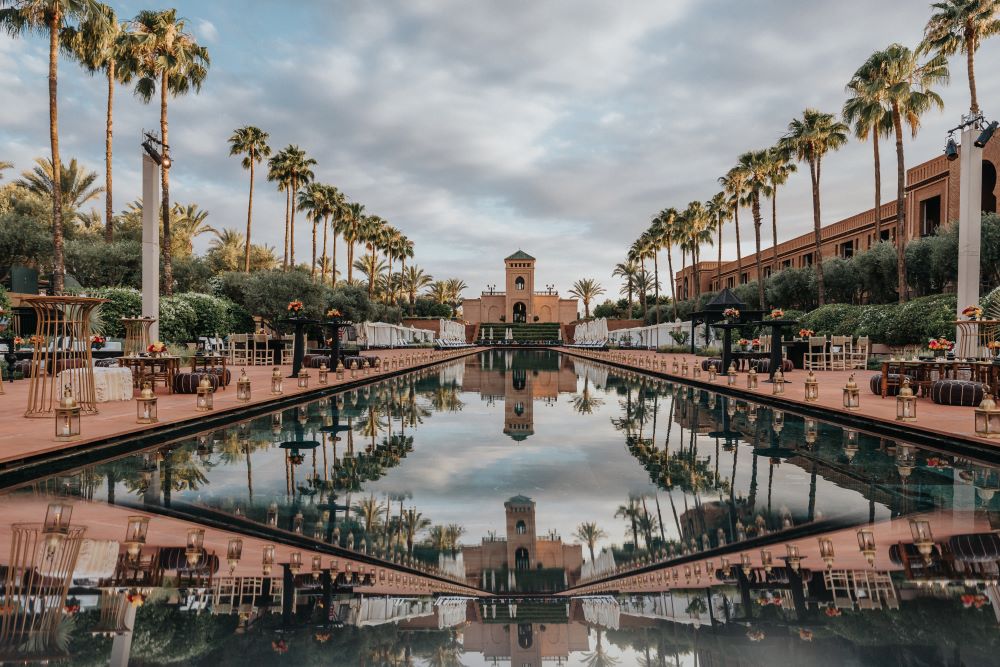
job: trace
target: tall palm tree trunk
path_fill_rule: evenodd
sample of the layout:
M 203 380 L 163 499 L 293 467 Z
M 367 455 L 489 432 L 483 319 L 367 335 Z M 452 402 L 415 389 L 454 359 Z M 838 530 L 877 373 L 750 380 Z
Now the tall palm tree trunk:
M 742 276 L 742 265 L 741 244 L 739 218 L 739 205 L 734 206 L 734 222 L 737 251 L 737 276 L 734 282 L 735 286 L 741 284 Z
M 977 90 L 975 78 L 974 55 L 976 46 L 975 43 L 975 36 L 971 30 L 966 30 L 965 40 L 967 60 L 967 71 L 970 93 L 970 101 L 971 99 L 970 112 L 971 115 L 977 115 L 980 111 L 978 103 Z
M 328 216 L 324 216 L 323 221 L 323 230 L 322 253 L 321 278 L 320 283 L 325 285 L 328 266 L 328 257 L 327 253 L 328 245 Z
M 877 126 L 873 130 L 874 175 L 875 187 L 875 243 L 880 242 L 881 238 L 882 221 L 881 214 L 881 172 L 880 161 L 879 142 Z
M 761 257 L 761 233 L 762 217 L 760 207 L 760 197 L 759 192 L 754 192 L 751 205 L 754 224 L 756 255 L 755 254 L 756 266 L 756 273 L 758 288 L 759 308 L 763 311 L 765 299 Z
M 163 263 L 163 293 L 167 296 L 171 296 L 173 289 L 172 257 L 169 200 L 169 167 L 166 163 L 161 166 L 162 207 L 161 211 L 163 234 L 163 245 L 162 249 Z M 161 76 L 160 88 L 161 98 L 161 139 L 164 146 L 169 145 L 168 136 L 167 100 L 168 96 L 168 77 L 165 69 Z
M 252 225 L 252 214 L 254 187 L 254 178 L 255 174 L 254 159 L 254 155 L 252 151 L 250 154 L 250 184 L 248 206 L 247 228 L 246 233 L 244 253 L 244 271 L 249 273 L 250 269 L 251 233 Z
M 819 187 L 821 171 L 821 161 L 817 156 L 809 160 L 812 192 L 814 231 L 814 253 L 813 264 L 817 282 L 818 294 L 818 306 L 825 305 L 825 284 L 822 267 L 821 230 L 820 193 Z
M 57 10 L 52 12 L 49 25 L 49 72 L 48 79 L 49 91 L 50 137 L 53 173 L 53 255 L 52 288 L 53 294 L 61 294 L 64 289 L 64 254 L 62 212 L 61 167 L 59 148 L 57 90 L 59 35 L 59 27 L 61 23 L 61 13 Z
M 676 293 L 676 282 L 674 273 L 672 267 L 672 246 L 668 244 L 667 249 L 668 269 L 670 276 L 671 295 L 673 315 L 675 322 L 678 318 L 677 302 Z
M 905 168 L 902 125 L 898 103 L 893 102 L 892 114 L 895 136 L 897 163 L 897 201 L 896 224 L 896 238 L 898 281 L 898 299 L 900 303 L 908 301 L 906 277 L 905 252 L 906 240 L 904 200 L 905 188 Z
M 772 275 L 778 271 L 778 257 L 777 216 L 777 205 L 776 205 L 778 185 L 773 183 L 771 196 L 772 210 L 772 230 L 773 258 Z
M 349 284 L 353 280 L 353 269 L 354 247 L 354 243 L 353 239 L 349 241 L 348 250 L 348 256 L 347 260 L 348 266 L 348 275 L 347 280 Z
M 335 287 L 337 280 L 337 239 L 338 235 L 335 229 L 332 235 L 332 264 L 331 269 L 332 273 L 331 278 L 331 285 Z
M 723 220 L 721 214 L 719 214 L 717 222 L 717 247 L 718 245 L 716 279 L 719 291 L 722 289 L 721 276 L 722 254 L 722 238 Z
M 291 212 L 289 226 L 289 267 L 295 269 L 295 215 L 297 206 L 295 196 L 298 190 L 298 177 L 293 175 L 291 182 Z
M 291 202 L 291 198 L 290 183 L 286 185 L 286 201 L 285 222 L 284 245 L 283 270 L 287 271 L 288 267 L 289 253 L 290 212 Z
M 106 168 L 105 181 L 105 241 L 110 244 L 113 240 L 113 230 L 112 155 L 113 131 L 113 106 L 115 75 L 115 63 L 113 58 L 108 60 L 107 78 L 108 88 L 107 97 L 106 120 L 105 155 Z
M 315 281 L 317 250 L 317 230 L 319 222 L 318 218 L 314 217 L 312 224 L 312 253 L 310 273 L 311 279 Z
M 654 300 L 655 320 L 656 324 L 660 324 L 659 297 L 658 259 L 658 251 L 654 250 L 653 256 L 654 262 Z

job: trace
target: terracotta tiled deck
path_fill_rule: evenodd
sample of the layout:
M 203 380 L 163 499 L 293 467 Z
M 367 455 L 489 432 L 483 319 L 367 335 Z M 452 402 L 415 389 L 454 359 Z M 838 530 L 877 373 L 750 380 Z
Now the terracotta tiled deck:
M 142 432 L 147 426 L 136 424 L 136 404 L 134 400 L 98 403 L 98 414 L 83 417 L 81 424 L 82 437 L 69 442 L 56 441 L 54 437 L 54 418 L 25 418 L 24 412 L 27 405 L 28 379 L 4 383 L 4 394 L 0 395 L 0 464 L 96 442 L 112 437 Z M 335 386 L 352 382 L 349 370 L 339 382 L 331 371 L 327 387 L 318 386 L 316 370 L 311 370 L 310 389 L 297 389 L 294 380 L 286 379 L 283 387 L 284 395 L 276 397 L 269 393 L 272 366 L 257 366 L 245 367 L 251 380 L 252 398 L 249 403 L 237 403 L 236 398 L 236 381 L 241 367 L 232 367 L 233 379 L 228 387 L 215 393 L 213 415 L 264 404 L 298 395 L 307 396 Z M 190 394 L 170 394 L 161 388 L 157 390 L 159 423 L 157 427 L 196 421 L 205 414 L 194 410 L 195 396 Z M 412 350 L 379 350 L 365 353 L 379 356 L 383 360 L 405 360 L 416 356 L 404 367 L 415 368 L 472 353 L 476 349 L 437 351 L 427 349 Z M 394 371 L 370 372 L 367 376 L 358 371 L 358 380 L 372 380 L 399 372 L 394 363 Z M 284 377 L 290 374 L 290 367 L 285 365 L 282 369 Z
M 870 392 L 868 384 L 870 377 L 880 371 L 858 369 L 853 371 L 816 371 L 819 387 L 819 400 L 808 404 L 804 399 L 804 381 L 807 371 L 797 369 L 786 376 L 785 395 L 777 397 L 789 404 L 789 410 L 797 405 L 822 408 L 829 411 L 899 426 L 903 423 L 896 421 L 896 401 L 894 397 L 883 398 Z M 700 365 L 704 358 L 688 354 L 664 354 L 651 351 L 610 351 L 606 352 L 565 349 L 567 353 L 599 361 L 604 361 L 633 368 L 638 372 L 651 372 L 685 381 L 699 381 L 708 384 L 707 373 L 703 372 L 697 380 L 693 377 L 694 364 Z M 973 422 L 973 408 L 935 404 L 929 398 L 917 397 L 917 421 L 906 423 L 907 427 L 947 439 L 964 440 L 995 447 L 1000 451 L 1000 440 L 989 440 L 975 436 Z M 861 408 L 857 411 L 849 412 L 843 408 L 843 388 L 852 372 L 859 386 Z M 756 390 L 746 390 L 746 373 L 740 373 L 734 389 L 748 397 L 754 395 L 771 397 L 772 385 L 761 381 Z M 670 371 L 674 356 L 680 361 L 687 359 L 690 370 L 686 378 Z M 714 385 L 726 386 L 726 376 L 721 373 Z M 766 379 L 766 374 L 760 374 L 760 380 Z M 661 369 L 660 361 L 666 362 Z

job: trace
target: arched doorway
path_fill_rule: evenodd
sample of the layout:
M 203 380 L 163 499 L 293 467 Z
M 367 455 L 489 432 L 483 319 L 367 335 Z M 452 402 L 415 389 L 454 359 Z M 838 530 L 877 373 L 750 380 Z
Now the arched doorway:
M 526 570 L 530 568 L 530 561 L 528 551 L 525 547 L 519 547 L 515 552 L 515 569 L 520 570 Z
M 522 323 L 526 322 L 527 313 L 526 312 L 526 306 L 524 302 L 516 302 L 513 307 L 513 321 L 516 323 Z
M 997 212 L 997 204 L 995 190 L 997 183 L 997 172 L 996 168 L 990 160 L 983 160 L 982 167 L 982 193 L 981 204 L 983 213 L 992 212 Z

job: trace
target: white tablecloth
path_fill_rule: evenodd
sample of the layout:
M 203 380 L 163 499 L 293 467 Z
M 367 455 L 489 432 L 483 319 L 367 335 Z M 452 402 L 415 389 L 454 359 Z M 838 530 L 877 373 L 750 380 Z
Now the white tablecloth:
M 97 402 L 128 401 L 133 398 L 133 381 L 131 369 L 125 368 L 95 367 L 94 371 L 95 393 Z M 59 374 L 58 382 L 60 387 L 67 383 L 75 383 L 79 373 L 71 371 L 64 371 Z M 79 391 L 74 385 L 74 392 Z

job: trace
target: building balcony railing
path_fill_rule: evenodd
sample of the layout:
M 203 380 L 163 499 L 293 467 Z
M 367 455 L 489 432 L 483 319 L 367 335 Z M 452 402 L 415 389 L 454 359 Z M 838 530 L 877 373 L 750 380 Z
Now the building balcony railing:
M 481 296 L 505 296 L 507 292 L 499 291 L 481 291 Z
M 544 290 L 534 291 L 533 294 L 535 295 L 554 296 L 558 296 L 558 291 L 554 290 L 550 291 Z

